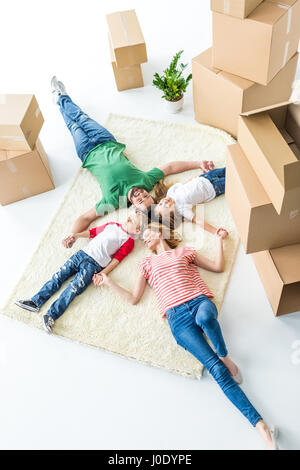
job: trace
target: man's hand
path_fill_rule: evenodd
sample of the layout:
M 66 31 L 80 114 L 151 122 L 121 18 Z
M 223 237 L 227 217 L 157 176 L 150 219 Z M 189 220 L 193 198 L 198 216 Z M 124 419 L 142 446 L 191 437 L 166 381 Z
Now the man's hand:
M 98 287 L 102 285 L 107 285 L 109 284 L 109 280 L 108 276 L 104 273 L 100 273 L 102 272 L 95 274 L 92 279 L 95 286 Z
M 208 161 L 204 160 L 200 162 L 200 168 L 202 169 L 203 173 L 206 173 L 208 171 L 213 170 L 215 166 L 213 162 L 214 161 Z
M 219 237 L 223 239 L 225 239 L 228 235 L 227 229 L 226 231 L 225 229 L 221 227 L 217 229 L 216 234 Z
M 66 248 L 71 248 L 75 242 L 77 238 L 76 239 L 76 234 L 72 233 L 64 239 L 62 241 L 62 245 Z

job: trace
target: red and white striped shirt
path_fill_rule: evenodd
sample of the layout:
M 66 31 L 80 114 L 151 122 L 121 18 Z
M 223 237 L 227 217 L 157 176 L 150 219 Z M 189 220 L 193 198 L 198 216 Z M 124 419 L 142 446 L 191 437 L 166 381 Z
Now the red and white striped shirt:
M 202 279 L 196 266 L 193 262 L 196 256 L 196 249 L 188 247 L 178 247 L 178 248 L 145 258 L 139 263 L 138 268 L 155 292 L 160 312 L 163 317 L 167 310 L 190 300 L 204 294 L 212 299 L 213 295 Z

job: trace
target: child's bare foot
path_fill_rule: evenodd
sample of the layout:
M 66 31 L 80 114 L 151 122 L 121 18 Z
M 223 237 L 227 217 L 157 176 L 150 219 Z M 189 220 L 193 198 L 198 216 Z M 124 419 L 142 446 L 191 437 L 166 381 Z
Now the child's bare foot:
M 271 429 L 272 428 L 269 429 L 266 423 L 262 420 L 261 420 L 257 423 L 256 428 L 260 433 L 266 444 L 268 450 L 278 450 L 276 439 L 278 432 L 277 428 L 275 426 Z
M 239 370 L 236 364 L 232 361 L 228 355 L 224 357 L 220 357 L 221 362 L 222 361 L 229 371 L 232 377 L 236 376 L 238 374 Z

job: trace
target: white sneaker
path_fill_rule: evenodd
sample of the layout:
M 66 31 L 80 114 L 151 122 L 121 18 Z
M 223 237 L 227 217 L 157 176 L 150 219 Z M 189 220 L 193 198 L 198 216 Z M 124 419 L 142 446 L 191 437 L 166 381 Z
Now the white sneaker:
M 279 450 L 279 449 L 278 445 L 277 440 L 279 433 L 279 429 L 274 425 L 270 426 L 269 425 L 269 430 L 272 438 L 273 444 L 273 450 Z
M 56 76 L 53 76 L 51 80 L 51 87 L 53 96 L 53 100 L 56 105 L 60 96 L 62 95 L 66 95 L 67 93 L 65 86 L 61 81 L 58 81 Z

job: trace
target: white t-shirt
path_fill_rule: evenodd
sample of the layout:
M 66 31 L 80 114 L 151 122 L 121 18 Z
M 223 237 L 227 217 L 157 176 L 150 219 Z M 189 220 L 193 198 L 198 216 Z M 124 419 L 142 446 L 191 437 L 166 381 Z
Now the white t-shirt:
M 109 264 L 113 258 L 117 259 L 119 262 L 131 252 L 134 246 L 134 239 L 124 230 L 120 224 L 113 222 L 108 223 L 90 230 L 90 237 L 92 240 L 82 250 L 98 262 L 99 265 L 103 268 Z
M 210 201 L 216 197 L 216 193 L 214 188 L 212 184 L 208 179 L 204 177 L 199 176 L 194 178 L 186 183 L 178 183 L 173 185 L 167 192 L 167 196 L 174 199 L 177 211 L 184 217 L 189 220 L 192 221 L 194 214 L 192 209 L 194 205 Z

